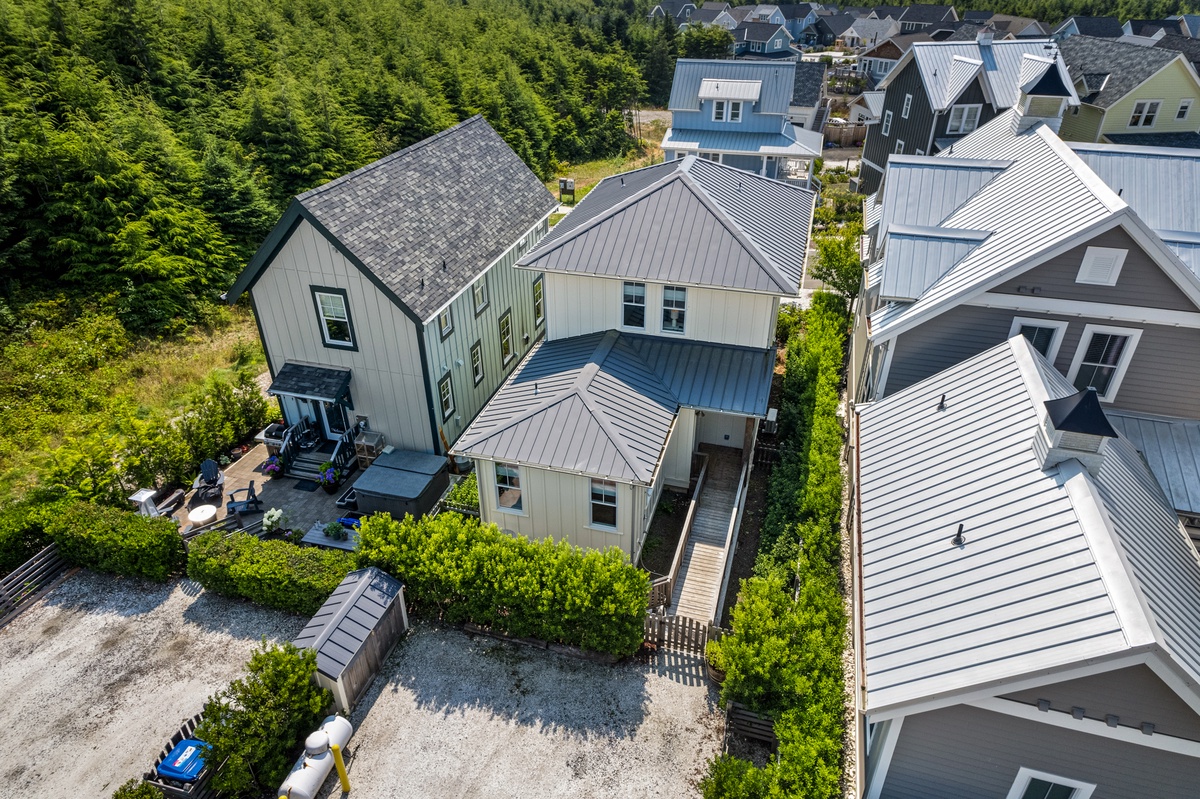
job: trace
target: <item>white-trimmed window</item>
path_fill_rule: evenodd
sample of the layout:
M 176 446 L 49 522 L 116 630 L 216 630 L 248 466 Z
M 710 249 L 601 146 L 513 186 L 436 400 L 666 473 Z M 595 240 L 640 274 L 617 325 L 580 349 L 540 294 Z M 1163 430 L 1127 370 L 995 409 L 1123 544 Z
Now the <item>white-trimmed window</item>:
M 447 420 L 453 415 L 455 411 L 451 374 L 447 373 L 438 383 L 440 404 L 443 422 Z
M 782 49 L 782 39 L 776 38 L 773 42 L 772 46 L 774 50 Z
M 1139 127 L 1144 128 L 1153 127 L 1157 116 L 1161 107 L 1161 101 L 1155 100 L 1143 100 L 1136 102 L 1129 122 L 1128 127 L 1135 128 Z
M 623 287 L 623 313 L 622 324 L 626 327 L 640 329 L 645 329 L 645 284 L 637 282 L 624 282 Z
M 882 124 L 881 132 L 884 137 L 889 136 L 891 130 L 893 115 L 892 111 L 888 110 L 884 112 L 884 116 Z
M 1052 364 L 1054 363 L 1069 323 L 1065 321 L 1031 318 L 1015 317 L 1009 332 L 1009 336 L 1022 335 Z
M 903 154 L 905 151 L 905 142 L 898 139 L 895 144 L 894 153 L 899 154 Z
M 484 379 L 485 373 L 482 357 L 482 345 L 481 341 L 477 341 L 471 348 L 470 353 L 471 365 L 474 384 L 477 385 Z
M 482 276 L 472 285 L 472 293 L 476 315 L 485 309 L 489 302 L 486 281 L 486 276 Z
M 355 347 L 352 327 L 348 311 L 346 291 L 338 289 L 319 289 L 314 287 L 312 291 L 319 319 L 323 342 L 327 347 L 351 349 Z
M 1138 329 L 1089 324 L 1085 327 L 1067 377 L 1078 390 L 1095 387 L 1100 399 L 1107 402 L 1113 401 L 1128 368 L 1142 332 Z
M 738 123 L 741 121 L 742 109 L 742 101 L 730 101 L 729 106 L 729 122 L 734 123 Z
M 1012 787 L 1007 795 L 1006 799 L 1090 799 L 1096 785 L 1027 768 L 1021 767 Z
M 590 522 L 592 526 L 616 529 L 617 525 L 617 491 L 615 482 L 606 480 L 592 479 L 590 483 Z
M 686 299 L 686 287 L 664 286 L 663 293 L 662 331 L 670 333 L 683 333 L 685 329 Z
M 978 125 L 982 107 L 980 104 L 968 104 L 952 106 L 947 127 L 947 134 L 964 134 L 974 131 Z
M 1109 286 L 1116 286 L 1125 259 L 1128 251 L 1124 249 L 1099 247 L 1088 247 L 1086 251 L 1076 278 L 1076 283 Z
M 921 148 L 917 148 L 914 152 L 915 155 L 919 156 L 923 156 L 925 155 L 925 151 Z
M 520 467 L 515 464 L 496 462 L 494 465 L 497 496 L 497 509 L 502 512 L 523 513 Z
M 1191 98 L 1186 98 L 1181 100 L 1175 117 L 1176 121 L 1183 121 L 1188 118 L 1193 101 Z
M 511 317 L 510 312 L 506 311 L 499 320 L 500 350 L 503 365 L 507 365 L 515 356 L 512 343 L 512 336 Z
M 728 122 L 735 123 L 740 122 L 742 111 L 742 101 L 737 101 L 715 100 L 713 107 L 713 121 L 718 122 Z
M 710 152 L 700 152 L 698 155 L 701 159 L 716 163 L 720 163 L 721 157 L 720 153 Z
M 913 99 L 911 94 L 906 94 L 903 103 L 901 114 L 902 119 L 908 119 Z
M 449 336 L 453 330 L 453 321 L 451 309 L 447 307 L 440 312 L 438 316 L 438 326 L 440 335 L 443 340 Z
M 532 285 L 534 319 L 535 327 L 540 327 L 545 320 L 544 303 L 544 288 L 542 276 L 538 276 L 534 281 Z

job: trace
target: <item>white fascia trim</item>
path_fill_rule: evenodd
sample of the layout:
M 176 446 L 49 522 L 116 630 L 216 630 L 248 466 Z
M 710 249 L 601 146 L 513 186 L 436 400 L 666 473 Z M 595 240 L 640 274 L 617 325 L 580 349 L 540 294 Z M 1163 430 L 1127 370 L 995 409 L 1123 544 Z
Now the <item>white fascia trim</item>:
M 884 174 L 886 170 L 873 162 L 869 159 L 861 158 L 860 161 L 881 174 Z M 871 197 L 875 197 L 875 194 L 872 194 Z
M 1107 656 L 1060 668 L 1048 668 L 1033 674 L 1020 675 L 1010 679 L 993 680 L 981 685 L 918 699 L 900 702 L 875 709 L 870 708 L 870 673 L 866 673 L 867 697 L 867 707 L 864 712 L 868 722 L 875 722 L 949 707 L 995 696 L 999 694 L 1022 691 L 1055 683 L 1073 680 L 1144 664 L 1154 656 L 1148 647 L 1133 651 L 1126 650 Z
M 451 306 L 454 302 L 471 289 L 475 283 L 495 266 L 523 240 L 533 232 L 554 213 L 557 211 L 557 207 L 549 211 L 524 233 L 520 238 L 515 241 L 485 268 L 441 306 L 428 318 L 423 321 L 427 325 L 436 320 L 442 311 Z M 515 260 L 512 268 L 517 268 Z M 530 247 L 531 251 L 536 243 Z M 489 293 L 489 304 L 491 298 Z
M 1067 316 L 1086 317 L 1124 323 L 1143 324 L 1200 329 L 1200 313 L 1179 311 L 1076 300 L 985 292 L 964 301 L 962 305 L 1022 312 L 1037 312 Z
M 1196 677 L 1180 667 L 1178 663 L 1169 657 L 1160 656 L 1149 660 L 1146 665 L 1196 713 L 1200 715 L 1200 686 L 1197 682 Z
M 879 799 L 882 791 L 902 726 L 905 717 L 901 716 L 885 722 L 886 728 L 883 732 L 885 737 L 881 745 L 879 759 L 872 774 L 872 779 L 865 792 L 865 799 Z
M 1200 77 L 1192 67 L 1188 59 L 1180 52 L 1175 58 L 1169 61 L 1162 67 L 1150 76 L 1132 88 L 1125 94 L 1109 103 L 1105 110 L 1106 111 L 1130 96 L 1147 83 L 1155 78 L 1163 72 L 1171 67 L 1178 61 L 1182 60 L 1185 68 L 1189 73 L 1196 85 L 1196 88 L 1200 88 Z
M 1146 735 L 1141 730 L 1128 727 L 1109 727 L 1105 722 L 1088 718 L 1076 720 L 1070 713 L 1055 710 L 1041 711 L 1035 706 L 1011 700 L 994 697 L 966 703 L 972 707 L 1119 741 L 1183 755 L 1200 758 L 1200 742 L 1157 733 Z
M 1125 336 L 1129 339 L 1129 343 L 1121 353 L 1119 362 L 1105 393 L 1099 396 L 1101 402 L 1110 403 L 1114 401 L 1132 360 L 1143 331 L 1140 329 L 1087 324 L 1081 336 L 1080 341 L 1067 374 L 1067 379 L 1073 383 L 1081 366 L 1092 337 L 1095 333 Z
M 1072 459 L 1058 465 L 1058 471 L 1075 512 L 1127 642 L 1131 648 L 1155 644 L 1158 639 L 1156 625 L 1142 593 L 1131 576 L 1132 571 L 1122 551 L 1117 535 L 1097 489 L 1089 474 L 1079 461 Z
M 889 375 L 896 346 L 897 339 L 891 339 L 880 343 L 880 346 L 887 346 L 882 366 L 879 373 L 876 377 L 874 395 L 876 400 L 880 399 L 886 396 L 886 383 Z

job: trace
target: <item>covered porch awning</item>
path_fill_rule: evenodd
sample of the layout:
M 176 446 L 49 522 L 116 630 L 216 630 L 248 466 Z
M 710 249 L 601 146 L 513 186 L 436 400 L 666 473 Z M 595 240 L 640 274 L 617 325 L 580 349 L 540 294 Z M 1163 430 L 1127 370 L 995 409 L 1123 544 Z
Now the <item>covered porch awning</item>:
M 349 405 L 349 384 L 351 377 L 351 370 L 346 368 L 318 366 L 287 361 L 275 377 L 267 392 L 275 396 L 286 396 L 335 404 Z

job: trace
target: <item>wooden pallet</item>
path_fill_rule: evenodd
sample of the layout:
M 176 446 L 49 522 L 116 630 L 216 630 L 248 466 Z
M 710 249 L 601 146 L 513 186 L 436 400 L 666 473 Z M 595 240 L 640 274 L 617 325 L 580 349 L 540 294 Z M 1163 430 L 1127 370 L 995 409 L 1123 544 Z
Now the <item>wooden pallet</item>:
M 59 554 L 57 543 L 52 543 L 17 569 L 0 580 L 0 627 L 4 626 L 78 569 L 71 568 Z
M 770 719 L 753 712 L 741 704 L 731 701 L 726 704 L 726 735 L 733 734 L 767 743 L 774 749 L 778 747 L 778 741 L 774 732 L 774 722 Z

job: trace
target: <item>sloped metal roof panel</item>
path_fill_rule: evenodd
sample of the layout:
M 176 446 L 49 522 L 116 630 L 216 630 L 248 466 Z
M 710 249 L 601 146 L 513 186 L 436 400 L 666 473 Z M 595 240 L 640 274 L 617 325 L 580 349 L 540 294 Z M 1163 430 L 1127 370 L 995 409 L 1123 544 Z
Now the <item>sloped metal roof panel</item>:
M 989 236 L 988 231 L 959 231 L 943 228 L 922 228 L 893 225 L 889 232 L 884 260 L 880 293 L 880 298 L 909 301 L 916 300 Z
M 1069 146 L 1081 160 L 1115 192 L 1154 230 L 1200 233 L 1200 150 L 1070 142 Z
M 1017 101 L 1022 56 L 1027 53 L 1039 56 L 1048 55 L 1051 44 L 1048 39 L 1019 39 L 1008 41 L 994 41 L 989 45 L 981 45 L 978 41 L 928 42 L 915 42 L 909 50 L 917 64 L 932 102 L 937 103 L 937 110 L 946 110 L 962 92 L 949 93 L 952 83 L 961 82 L 967 71 L 962 67 L 955 69 L 955 57 L 982 63 L 981 72 L 988 91 L 999 109 L 1011 108 Z M 970 82 L 961 83 L 963 89 Z
M 1108 411 L 1108 418 L 1126 439 L 1142 453 L 1151 471 L 1177 511 L 1200 515 L 1200 421 L 1163 417 L 1118 410 Z
M 703 80 L 734 80 L 757 81 L 761 82 L 761 92 L 758 99 L 757 113 L 786 115 L 792 94 L 795 67 L 793 62 L 755 62 L 751 61 L 688 59 L 677 59 L 668 106 L 670 110 L 698 110 L 700 88 Z
M 349 573 L 294 640 L 296 647 L 316 649 L 317 655 L 317 667 L 319 672 L 335 680 L 339 678 L 368 638 L 371 631 L 391 605 L 401 595 L 402 583 L 376 567 L 369 567 Z
M 762 86 L 760 80 L 702 79 L 698 95 L 702 99 L 723 99 L 753 102 L 758 100 Z
M 880 237 L 885 235 L 892 224 L 928 227 L 939 225 L 1012 163 L 1008 160 L 968 159 L 945 157 L 920 156 L 892 156 L 889 160 L 883 186 L 879 195 L 881 205 L 878 212 Z
M 798 140 L 790 125 L 781 124 L 780 133 L 726 131 L 672 128 L 668 129 L 661 145 L 663 149 L 683 150 L 698 152 L 729 152 L 792 158 L 806 158 L 819 157 L 820 150 L 814 151 L 805 143 Z

